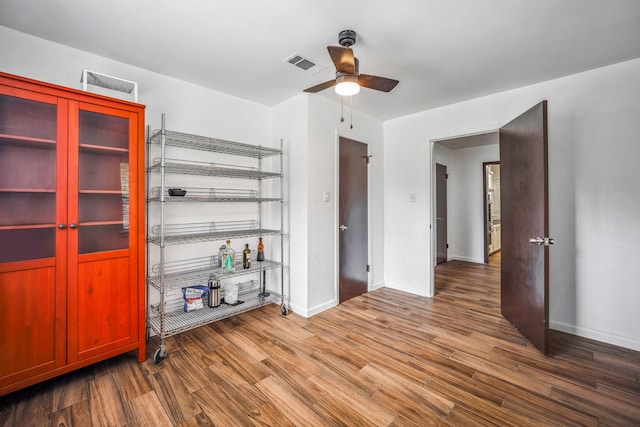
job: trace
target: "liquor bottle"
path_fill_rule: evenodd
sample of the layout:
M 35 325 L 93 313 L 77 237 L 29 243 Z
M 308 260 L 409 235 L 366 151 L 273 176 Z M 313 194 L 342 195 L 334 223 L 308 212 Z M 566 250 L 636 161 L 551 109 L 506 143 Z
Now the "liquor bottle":
M 248 269 L 250 268 L 251 260 L 251 251 L 249 248 L 249 244 L 245 244 L 245 248 L 243 251 L 243 267 L 244 269 Z
M 227 271 L 234 271 L 234 264 L 235 252 L 230 246 L 230 240 L 226 240 L 226 247 L 224 252 L 223 265 L 223 269 Z
M 262 241 L 262 237 L 259 237 L 258 250 L 257 257 L 257 261 L 261 262 L 265 260 L 264 253 L 264 245 Z

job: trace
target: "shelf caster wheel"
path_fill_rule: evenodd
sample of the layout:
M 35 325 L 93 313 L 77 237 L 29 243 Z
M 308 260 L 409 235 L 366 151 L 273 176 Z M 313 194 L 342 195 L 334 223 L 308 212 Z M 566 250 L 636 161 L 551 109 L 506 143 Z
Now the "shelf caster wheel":
M 288 309 L 285 304 L 282 304 L 281 307 L 281 313 L 284 317 L 285 316 L 288 314 Z
M 159 364 L 166 356 L 166 351 L 163 345 L 154 352 L 153 359 L 156 364 Z

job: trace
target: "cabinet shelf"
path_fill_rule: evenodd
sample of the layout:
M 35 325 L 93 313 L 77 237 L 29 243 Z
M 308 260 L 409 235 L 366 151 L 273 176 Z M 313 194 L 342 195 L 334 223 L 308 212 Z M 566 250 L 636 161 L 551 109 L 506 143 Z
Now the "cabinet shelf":
M 128 154 L 129 150 L 125 148 L 105 146 L 101 145 L 85 144 L 80 144 L 79 147 L 83 150 L 113 154 L 113 153 L 122 154 Z
M 128 197 L 129 193 L 128 192 L 124 192 L 121 190 L 79 190 L 79 194 L 83 194 L 102 195 L 121 195 L 124 197 Z
M 82 226 L 88 226 L 86 227 L 94 226 L 115 225 L 123 225 L 124 223 L 122 219 L 118 220 L 110 221 L 94 221 L 80 222 L 79 225 Z
M 263 179 L 278 178 L 282 177 L 282 173 L 269 172 L 261 171 L 254 168 L 245 168 L 235 165 L 228 165 L 191 161 L 176 161 L 171 159 L 167 159 L 164 168 L 165 173 L 178 174 L 208 176 L 256 180 Z M 160 159 L 154 159 L 154 163 L 150 168 L 150 172 L 162 172 L 162 167 Z
M 282 198 L 258 197 L 258 192 L 255 190 L 220 188 L 208 188 L 180 187 L 180 189 L 186 190 L 185 196 L 171 196 L 166 189 L 165 193 L 164 202 L 217 202 L 221 203 L 232 202 L 255 203 L 270 202 L 281 202 Z M 153 187 L 151 191 L 151 197 L 147 200 L 157 202 L 161 201 L 160 195 L 161 191 L 161 187 Z
M 56 193 L 55 189 L 32 188 L 0 188 L 0 193 Z
M 55 228 L 56 226 L 55 224 L 51 223 L 47 223 L 45 224 L 36 224 L 14 225 L 8 225 L 0 226 L 0 230 L 16 230 L 20 229 L 24 230 L 31 229 L 40 229 Z
M 203 151 L 209 151 L 218 153 L 235 155 L 245 157 L 257 158 L 259 159 L 282 154 L 281 150 L 277 149 L 241 143 L 220 139 L 201 136 L 173 131 L 165 130 L 165 144 L 171 146 L 179 147 Z M 162 130 L 154 130 L 148 142 L 159 144 L 162 142 Z
M 40 138 L 9 134 L 0 133 L 0 139 L 5 143 L 12 143 L 17 145 L 21 145 L 25 143 L 30 143 L 36 146 L 42 146 L 46 148 L 55 148 L 56 141 L 54 139 Z

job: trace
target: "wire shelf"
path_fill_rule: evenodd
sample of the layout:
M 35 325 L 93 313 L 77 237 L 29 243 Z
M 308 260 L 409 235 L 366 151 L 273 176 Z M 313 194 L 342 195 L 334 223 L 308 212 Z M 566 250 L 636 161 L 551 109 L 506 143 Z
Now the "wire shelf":
M 164 241 L 165 245 L 179 244 L 232 239 L 256 236 L 281 234 L 281 230 L 273 230 L 258 228 L 258 221 L 254 220 L 243 220 L 241 221 L 224 221 L 200 223 L 174 224 L 166 224 L 164 228 Z M 162 244 L 161 233 L 162 229 L 161 225 L 154 225 L 151 230 L 152 236 L 148 237 L 148 242 L 156 244 Z
M 267 197 L 258 197 L 258 193 L 256 190 L 225 188 L 209 188 L 187 187 L 179 187 L 183 190 L 187 190 L 185 196 L 173 196 L 169 195 L 168 187 L 165 191 L 164 202 L 242 202 L 247 203 L 270 202 L 278 202 L 283 200 L 281 198 Z M 150 201 L 160 201 L 161 187 L 152 187 Z
M 164 168 L 166 173 L 207 176 L 211 176 L 244 179 L 251 179 L 255 180 L 262 179 L 278 178 L 282 177 L 282 173 L 260 171 L 256 168 L 251 168 L 238 165 L 218 164 L 209 162 L 187 161 L 178 161 L 166 158 Z M 162 172 L 161 158 L 155 158 L 149 169 L 150 172 Z
M 270 291 L 268 296 L 260 296 L 259 284 L 253 280 L 250 285 L 239 289 L 238 298 L 241 303 L 232 305 L 223 303 L 218 307 L 211 308 L 206 305 L 201 309 L 187 313 L 183 312 L 183 299 L 176 300 L 166 304 L 161 315 L 158 305 L 151 305 L 148 325 L 161 339 L 217 321 L 244 312 L 273 303 L 279 303 L 281 295 Z M 161 331 L 161 317 L 164 323 Z M 238 284 L 242 286 L 246 284 Z
M 147 278 L 147 283 L 159 291 L 186 287 L 196 285 L 207 285 L 209 279 L 220 280 L 280 267 L 282 264 L 279 262 L 268 260 L 261 262 L 256 261 L 257 251 L 252 250 L 251 260 L 251 267 L 248 269 L 244 269 L 242 263 L 242 259 L 237 260 L 234 266 L 234 271 L 228 271 L 221 268 L 219 262 L 219 255 L 164 262 L 164 275 L 161 277 L 161 264 L 155 264 L 150 270 L 155 275 Z
M 256 158 L 260 159 L 281 154 L 281 150 L 277 149 L 247 144 L 220 139 L 201 136 L 167 130 L 165 130 L 165 144 L 167 145 L 203 151 L 207 151 Z M 162 130 L 154 130 L 149 140 L 150 143 L 160 144 L 162 140 Z

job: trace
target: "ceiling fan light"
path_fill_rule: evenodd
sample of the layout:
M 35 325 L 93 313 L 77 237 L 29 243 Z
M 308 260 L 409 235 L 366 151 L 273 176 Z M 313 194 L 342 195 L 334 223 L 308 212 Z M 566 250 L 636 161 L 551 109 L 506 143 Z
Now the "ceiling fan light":
M 351 75 L 345 75 L 337 78 L 336 81 L 335 91 L 338 95 L 345 96 L 351 96 L 356 94 L 360 91 L 360 87 L 358 83 L 358 79 L 357 76 Z

